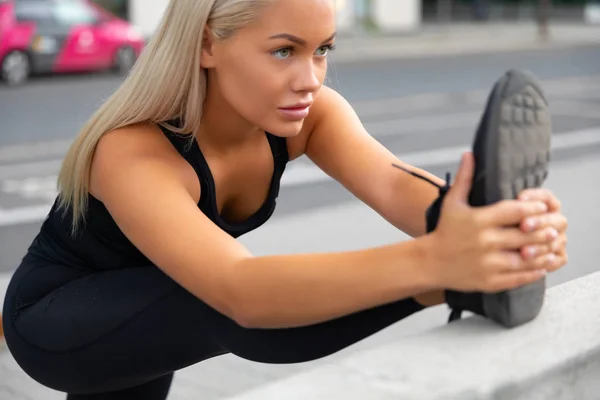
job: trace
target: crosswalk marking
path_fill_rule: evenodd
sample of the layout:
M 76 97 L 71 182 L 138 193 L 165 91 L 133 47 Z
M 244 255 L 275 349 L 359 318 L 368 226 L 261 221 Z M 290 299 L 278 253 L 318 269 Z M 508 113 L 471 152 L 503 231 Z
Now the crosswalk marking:
M 0 182 L 0 194 L 19 194 L 24 198 L 41 200 L 41 204 L 9 208 L 0 208 L 0 226 L 6 226 L 40 221 L 46 216 L 55 196 L 56 175 L 6 179 Z M 461 153 L 469 149 L 465 146 L 454 146 L 439 149 L 397 154 L 398 158 L 410 164 L 426 169 L 456 163 L 460 158 Z M 281 184 L 283 188 L 322 182 L 332 179 L 315 166 L 305 163 L 291 163 L 282 179 Z M 555 136 L 552 143 L 553 150 L 560 150 L 583 147 L 600 144 L 600 127 L 570 132 Z

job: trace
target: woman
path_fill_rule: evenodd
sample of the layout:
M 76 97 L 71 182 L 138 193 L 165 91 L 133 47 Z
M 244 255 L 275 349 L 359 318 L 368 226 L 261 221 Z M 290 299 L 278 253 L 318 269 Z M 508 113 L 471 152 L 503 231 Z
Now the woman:
M 165 399 L 175 370 L 227 353 L 263 363 L 297 363 L 328 356 L 426 307 L 444 303 L 444 290 L 502 290 L 532 282 L 565 264 L 563 217 L 555 197 L 547 191 L 528 190 L 529 199 L 504 202 L 475 210 L 466 205 L 474 159 L 466 155 L 455 183 L 447 195 L 436 231 L 427 235 L 424 213 L 439 193 L 435 187 L 389 166 L 394 162 L 443 184 L 439 178 L 403 164 L 365 132 L 350 105 L 334 91 L 322 86 L 326 73 L 326 55 L 334 48 L 335 12 L 332 0 L 172 0 L 158 30 L 129 77 L 83 128 L 65 159 L 59 178 L 59 197 L 11 281 L 4 310 L 7 343 L 19 365 L 39 383 L 68 394 L 67 399 Z M 271 216 L 286 163 L 304 154 L 414 240 L 365 250 L 327 254 L 253 256 L 235 238 L 262 225 Z M 501 226 L 528 222 L 534 216 L 539 229 L 522 233 L 518 228 L 499 233 Z M 537 257 L 522 259 L 521 249 L 538 249 Z M 493 238 L 499 246 L 486 246 L 483 237 Z M 554 263 L 547 263 L 549 254 L 556 254 Z

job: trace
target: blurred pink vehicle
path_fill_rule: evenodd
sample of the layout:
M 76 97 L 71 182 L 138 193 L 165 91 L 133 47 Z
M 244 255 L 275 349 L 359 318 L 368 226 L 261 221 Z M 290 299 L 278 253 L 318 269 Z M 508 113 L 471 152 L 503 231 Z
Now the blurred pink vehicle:
M 32 74 L 49 73 L 87 72 L 111 69 L 120 74 L 126 74 L 134 64 L 145 45 L 145 39 L 130 23 L 111 14 L 90 1 L 82 0 L 0 0 L 0 78 L 9 85 L 18 85 L 24 83 Z

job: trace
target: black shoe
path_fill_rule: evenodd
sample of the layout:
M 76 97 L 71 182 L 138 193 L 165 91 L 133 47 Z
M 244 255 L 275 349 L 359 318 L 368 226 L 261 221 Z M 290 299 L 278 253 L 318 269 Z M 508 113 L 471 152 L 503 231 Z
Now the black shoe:
M 547 177 L 550 158 L 551 124 L 549 107 L 538 80 L 530 73 L 511 69 L 496 83 L 488 99 L 485 111 L 480 122 L 473 145 L 475 168 L 469 204 L 473 206 L 489 205 L 504 199 L 515 199 L 523 189 L 541 186 Z M 533 283 L 499 293 L 461 292 L 446 290 L 446 302 L 452 311 L 448 322 L 460 319 L 462 311 L 469 311 L 490 319 L 503 326 L 514 327 L 530 321 L 538 315 L 543 305 L 547 280 L 543 278 Z M 445 186 L 439 186 L 440 194 L 428 209 L 426 215 L 428 233 L 436 229 L 443 201 L 450 187 L 450 178 L 448 174 Z M 408 171 L 419 178 L 425 178 Z

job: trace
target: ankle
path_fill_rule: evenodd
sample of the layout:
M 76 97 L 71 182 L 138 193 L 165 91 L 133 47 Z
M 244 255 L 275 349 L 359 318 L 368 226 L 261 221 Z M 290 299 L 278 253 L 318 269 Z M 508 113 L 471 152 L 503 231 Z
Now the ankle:
M 420 304 L 425 307 L 431 307 L 443 304 L 445 304 L 445 293 L 442 289 L 433 291 L 422 293 L 418 295 L 414 296 L 415 302 L 416 301 Z

